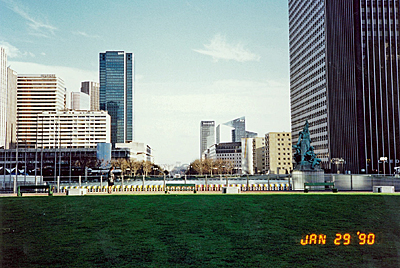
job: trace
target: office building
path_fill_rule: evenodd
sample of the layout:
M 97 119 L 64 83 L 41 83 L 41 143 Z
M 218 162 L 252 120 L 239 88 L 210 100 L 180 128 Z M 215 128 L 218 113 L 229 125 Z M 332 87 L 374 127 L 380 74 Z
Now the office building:
M 399 0 L 380 1 L 364 0 L 314 0 L 299 1 L 289 0 L 290 85 L 291 103 L 291 119 L 293 139 L 297 140 L 306 120 L 308 120 L 310 127 L 311 141 L 317 155 L 322 161 L 322 168 L 332 169 L 331 159 L 344 159 L 346 169 L 354 173 L 375 173 L 384 171 L 392 173 L 400 161 L 400 117 L 399 100 L 400 62 Z M 386 161 L 380 161 L 381 157 L 385 157 Z
M 71 92 L 71 109 L 74 110 L 87 110 L 85 111 L 91 110 L 90 107 L 90 96 L 87 94 L 83 92 Z
M 72 110 L 68 111 L 64 110 L 62 111 L 48 111 L 37 114 L 37 120 L 38 124 L 37 129 L 37 144 L 38 148 L 96 148 L 98 143 L 111 143 L 110 130 L 111 122 L 110 117 L 106 111 L 76 111 Z
M 17 73 L 13 70 L 11 68 L 7 68 L 7 100 L 6 123 L 6 140 L 5 149 L 15 148 L 16 143 L 17 116 Z
M 217 126 L 217 135 L 216 142 L 219 143 L 225 141 L 223 140 L 225 139 L 221 138 L 224 131 L 224 126 L 230 127 L 231 129 L 231 142 L 241 142 L 242 137 L 243 138 L 252 138 L 257 136 L 257 133 L 248 131 L 246 131 L 245 120 L 244 116 L 227 122 Z
M 254 170 L 254 174 L 265 174 L 266 172 L 266 168 L 265 157 L 266 153 L 265 148 L 266 148 L 265 141 L 265 137 L 254 137 L 253 139 L 252 137 L 253 153 L 253 159 L 254 165 L 253 163 Z
M 108 51 L 99 54 L 99 69 L 100 87 L 99 91 L 100 109 L 108 112 L 111 117 L 111 141 L 113 144 L 118 143 L 126 143 L 134 140 L 134 57 L 133 53 L 126 53 L 123 51 Z
M 233 174 L 241 174 L 242 166 L 242 142 L 222 142 L 218 144 L 214 144 L 207 149 L 203 153 L 203 159 L 211 159 L 216 160 L 220 159 L 224 161 L 229 162 L 233 164 L 233 171 L 232 169 Z
M 271 174 L 289 174 L 293 170 L 292 157 L 292 144 L 291 133 L 283 132 L 270 132 L 265 135 L 265 170 Z
M 18 75 L 17 80 L 17 141 L 19 145 L 28 148 L 35 148 L 37 136 L 38 114 L 44 112 L 55 112 L 65 109 L 66 89 L 64 85 L 64 81 L 59 77 L 54 74 L 37 74 L 35 75 Z
M 7 106 L 7 73 L 8 75 L 7 68 L 7 57 L 6 52 L 4 48 L 0 47 L 0 148 L 5 148 L 6 144 L 6 128 Z
M 253 138 L 242 138 L 241 143 L 242 152 L 241 157 L 241 162 L 242 160 L 241 166 L 242 170 L 242 174 L 247 175 L 254 175 L 254 159 L 253 142 Z
M 215 121 L 201 121 L 200 128 L 200 158 L 202 157 L 202 153 L 208 148 L 212 145 L 215 144 Z
M 97 111 L 100 109 L 99 102 L 99 83 L 91 81 L 83 81 L 85 82 L 81 82 L 81 92 L 86 94 L 90 96 L 90 107 L 89 109 L 93 111 Z

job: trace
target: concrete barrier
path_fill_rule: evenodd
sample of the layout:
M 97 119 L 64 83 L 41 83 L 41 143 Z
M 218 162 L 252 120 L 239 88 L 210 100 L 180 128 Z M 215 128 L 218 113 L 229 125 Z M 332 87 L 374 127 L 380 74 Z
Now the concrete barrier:
M 376 193 L 394 193 L 395 191 L 395 187 L 393 186 L 374 186 L 373 188 L 373 192 Z
M 239 194 L 240 192 L 240 188 L 238 187 L 222 187 L 222 193 L 227 194 Z
M 78 196 L 82 196 L 87 194 L 87 189 L 85 188 L 79 188 L 77 189 L 68 189 L 67 191 L 67 195 Z

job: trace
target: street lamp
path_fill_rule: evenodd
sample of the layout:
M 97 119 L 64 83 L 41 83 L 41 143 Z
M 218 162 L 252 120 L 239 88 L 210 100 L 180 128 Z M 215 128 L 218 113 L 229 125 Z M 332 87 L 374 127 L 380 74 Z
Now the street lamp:
M 380 160 L 383 164 L 383 173 L 385 176 L 385 162 L 387 162 L 387 157 L 380 157 Z M 379 162 L 378 164 L 378 169 L 379 167 Z
M 332 163 L 336 165 L 337 174 L 340 174 L 340 170 L 338 169 L 338 165 L 342 165 L 342 168 L 341 168 L 343 171 L 343 164 L 345 164 L 346 163 L 344 159 L 342 158 L 333 158 L 331 159 L 331 163 Z

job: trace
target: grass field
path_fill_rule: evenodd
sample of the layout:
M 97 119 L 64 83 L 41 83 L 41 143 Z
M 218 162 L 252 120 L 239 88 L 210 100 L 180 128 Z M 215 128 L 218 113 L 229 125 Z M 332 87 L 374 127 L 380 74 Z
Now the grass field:
M 193 195 L 117 195 L 70 197 L 42 197 L 0 198 L 0 267 L 400 267 L 400 195 L 342 194 Z M 301 246 L 300 240 L 310 233 L 327 235 L 326 244 Z M 373 245 L 358 245 L 357 231 L 364 233 L 374 233 L 376 237 Z M 333 243 L 336 233 L 352 235 L 350 244 L 337 246 Z

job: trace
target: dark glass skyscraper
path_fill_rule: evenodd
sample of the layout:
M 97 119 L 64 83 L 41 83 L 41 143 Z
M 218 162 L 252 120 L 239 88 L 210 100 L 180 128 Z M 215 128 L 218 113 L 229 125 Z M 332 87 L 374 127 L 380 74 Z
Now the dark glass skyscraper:
M 131 53 L 126 53 L 123 51 L 107 51 L 104 53 L 100 53 L 99 57 L 100 92 L 99 96 L 100 100 L 100 109 L 103 110 L 108 111 L 111 117 L 111 141 L 113 144 L 118 143 L 125 143 L 134 140 L 134 59 L 134 55 Z
M 345 168 L 355 173 L 375 173 L 379 171 L 393 172 L 394 167 L 400 165 L 400 117 L 399 88 L 400 78 L 399 63 L 400 59 L 399 0 L 289 0 L 290 81 L 292 134 L 295 143 L 306 120 L 309 121 L 312 144 L 317 154 L 322 160 L 323 167 L 335 171 L 336 166 L 330 162 L 335 158 L 343 158 L 346 162 Z M 386 157 L 387 161 L 381 162 L 380 157 Z

